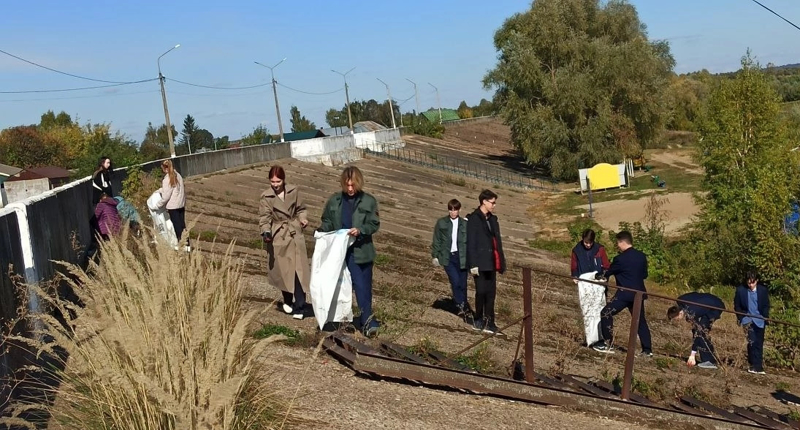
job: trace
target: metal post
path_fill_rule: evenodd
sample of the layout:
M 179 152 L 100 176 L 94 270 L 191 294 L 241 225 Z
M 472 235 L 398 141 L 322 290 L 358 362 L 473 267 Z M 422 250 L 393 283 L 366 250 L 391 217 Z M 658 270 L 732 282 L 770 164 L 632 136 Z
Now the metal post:
M 638 335 L 638 327 L 641 314 L 643 298 L 643 293 L 638 290 L 635 294 L 634 303 L 631 316 L 631 322 L 629 338 L 626 357 L 623 384 L 621 396 L 623 400 L 629 400 L 632 382 L 634 362 L 636 346 Z
M 378 80 L 386 86 L 388 99 L 387 97 L 387 100 L 391 116 L 392 128 L 392 129 L 396 129 L 395 117 L 394 112 L 392 100 L 389 86 L 379 78 L 375 78 Z
M 589 177 L 587 176 L 586 180 L 588 192 L 589 210 L 589 218 L 593 218 L 593 203 L 592 190 Z
M 344 73 L 339 72 L 335 70 L 331 69 L 332 72 L 339 74 L 343 77 L 345 85 L 346 101 L 346 105 L 348 114 L 348 118 L 350 130 L 350 134 L 354 134 L 354 132 L 351 112 L 349 98 L 349 87 L 347 83 L 346 76 L 356 68 L 354 67 Z
M 275 104 L 280 137 L 280 142 L 284 142 L 284 134 L 281 117 L 276 87 L 277 82 L 274 77 L 274 69 L 281 64 L 287 59 L 285 58 L 273 66 L 270 67 L 258 62 L 254 63 L 270 69 L 271 75 L 271 80 L 274 98 Z
M 430 82 L 429 85 L 435 89 L 437 98 L 438 111 L 439 115 L 440 123 L 441 125 L 443 123 L 441 110 L 441 106 L 438 88 L 432 84 Z
M 163 105 L 165 116 L 165 121 L 167 130 L 170 152 L 172 159 L 176 156 L 175 152 L 173 135 L 170 122 L 168 109 L 164 83 L 165 79 L 160 69 L 160 59 L 167 54 L 176 48 L 181 47 L 179 43 L 159 56 L 157 60 L 158 69 L 161 92 Z
M 525 369 L 525 380 L 529 383 L 534 383 L 533 358 L 533 336 L 532 313 L 532 292 L 531 269 L 527 267 L 523 269 L 523 296 L 525 317 L 523 322 L 525 335 L 524 341 Z
M 412 125 L 416 124 L 416 116 L 420 114 L 420 108 L 417 87 L 416 83 L 407 78 L 405 79 L 410 82 L 413 85 L 415 93 L 416 105 L 416 109 L 414 121 L 412 121 Z

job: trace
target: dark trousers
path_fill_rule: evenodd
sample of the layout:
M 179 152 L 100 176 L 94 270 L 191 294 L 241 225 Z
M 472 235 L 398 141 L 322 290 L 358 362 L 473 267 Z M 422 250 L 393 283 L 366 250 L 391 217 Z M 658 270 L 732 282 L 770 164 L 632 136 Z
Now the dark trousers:
M 613 332 L 613 316 L 625 309 L 632 313 L 633 306 L 633 302 L 620 300 L 615 297 L 601 311 L 601 328 L 602 336 L 605 341 L 611 341 Z M 641 311 L 638 328 L 638 335 L 642 348 L 643 352 L 652 352 L 651 339 L 651 334 L 645 316 L 644 300 L 641 307 Z
M 372 284 L 373 264 L 372 262 L 361 264 L 356 264 L 352 248 L 350 248 L 346 257 L 346 264 L 351 276 L 353 290 L 360 310 L 360 314 L 359 318 L 356 322 L 356 326 L 361 329 L 365 328 L 378 327 L 379 325 L 373 315 L 372 304 Z
M 284 303 L 292 306 L 293 314 L 297 314 L 302 313 L 306 303 L 306 295 L 302 288 L 300 281 L 298 276 L 296 274 L 294 285 L 294 294 L 286 291 L 282 291 L 283 299 Z
M 458 252 L 452 252 L 450 256 L 448 265 L 445 267 L 445 271 L 449 279 L 451 285 L 453 301 L 457 304 L 455 305 L 467 307 L 467 271 L 460 268 L 460 260 Z
M 693 333 L 693 341 L 692 350 L 697 352 L 699 355 L 699 359 L 698 363 L 707 362 L 716 364 L 715 350 L 710 338 L 710 331 L 714 320 L 704 317 L 702 317 L 693 322 L 692 335 Z
M 495 317 L 496 278 L 496 271 L 480 271 L 478 275 L 474 277 L 476 289 L 475 306 L 474 316 L 477 321 L 483 319 L 489 322 L 493 322 Z
M 171 222 L 172 222 L 175 233 L 179 243 L 182 235 L 186 227 L 185 220 L 185 208 L 180 208 L 178 209 L 168 209 L 168 214 Z M 187 246 L 189 244 L 188 237 L 186 242 Z
M 763 346 L 765 333 L 765 329 L 757 327 L 753 322 L 746 325 L 747 330 L 748 342 L 747 348 L 748 362 L 751 368 L 756 371 L 763 371 Z

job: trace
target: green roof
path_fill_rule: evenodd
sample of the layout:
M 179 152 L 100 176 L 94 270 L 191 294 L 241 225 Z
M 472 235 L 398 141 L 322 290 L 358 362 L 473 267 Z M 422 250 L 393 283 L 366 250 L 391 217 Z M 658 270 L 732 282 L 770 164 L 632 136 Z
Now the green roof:
M 441 109 L 441 117 L 443 122 L 458 120 L 460 119 L 456 110 L 450 109 Z M 428 121 L 433 122 L 439 122 L 439 109 L 431 109 L 421 113 Z
M 320 137 L 326 137 L 320 130 L 310 130 L 308 131 L 285 133 L 284 136 L 284 141 L 288 142 L 293 141 L 310 139 Z

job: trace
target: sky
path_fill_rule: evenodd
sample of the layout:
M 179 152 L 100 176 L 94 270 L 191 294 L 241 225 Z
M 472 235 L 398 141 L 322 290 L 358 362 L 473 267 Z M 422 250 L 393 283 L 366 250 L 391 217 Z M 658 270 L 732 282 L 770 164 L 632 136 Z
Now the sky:
M 63 72 L 106 81 L 125 82 L 154 79 L 143 83 L 77 91 L 12 94 L 2 92 L 92 87 L 110 84 L 78 79 L 39 68 L 0 53 L 0 128 L 37 123 L 46 110 L 65 111 L 82 122 L 106 123 L 140 143 L 149 121 L 158 126 L 165 121 L 158 81 L 157 57 L 176 44 L 182 45 L 161 59 L 171 121 L 179 132 L 186 114 L 194 115 L 197 125 L 218 136 L 228 135 L 233 141 L 261 124 L 277 135 L 278 129 L 269 71 L 253 62 L 272 65 L 286 58 L 275 70 L 284 131 L 290 131 L 289 110 L 293 104 L 318 126 L 326 126 L 323 113 L 330 108 L 343 108 L 345 101 L 343 77 L 330 70 L 343 72 L 356 67 L 347 77 L 351 100 L 386 100 L 386 89 L 378 78 L 389 84 L 394 99 L 400 101 L 403 112 L 415 109 L 414 88 L 406 79 L 416 82 L 422 110 L 437 106 L 434 85 L 439 89 L 442 106 L 455 108 L 463 99 L 472 105 L 493 95 L 482 88 L 481 79 L 497 62 L 492 36 L 507 18 L 530 7 L 530 0 L 455 0 L 375 2 L 349 0 L 187 1 L 44 0 L 7 3 L 0 18 L 0 50 Z M 762 64 L 800 63 L 800 44 L 789 42 L 800 37 L 799 31 L 749 0 L 632 0 L 652 39 L 669 40 L 679 74 L 705 68 L 712 72 L 734 71 L 748 47 Z M 764 4 L 800 25 L 800 0 L 760 0 Z M 172 81 L 216 87 L 259 87 L 237 90 L 208 89 Z

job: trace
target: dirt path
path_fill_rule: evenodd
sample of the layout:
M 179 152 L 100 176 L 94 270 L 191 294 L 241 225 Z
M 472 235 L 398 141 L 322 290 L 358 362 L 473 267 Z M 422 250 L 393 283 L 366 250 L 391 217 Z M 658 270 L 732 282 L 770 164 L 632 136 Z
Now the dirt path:
M 698 174 L 698 175 L 703 174 L 703 171 L 692 158 L 689 150 L 671 150 L 667 151 L 654 152 L 651 156 L 652 161 L 654 161 L 662 163 L 685 170 L 687 173 Z
M 593 217 L 600 225 L 607 229 L 617 229 L 620 222 L 630 222 L 643 221 L 645 217 L 645 208 L 649 196 L 634 200 L 616 200 L 597 203 L 593 204 Z M 671 193 L 664 196 L 668 201 L 663 208 L 666 212 L 667 218 L 665 228 L 666 234 L 673 234 L 691 222 L 692 218 L 699 209 L 695 202 L 691 193 Z M 578 206 L 586 210 L 588 215 L 589 204 Z

